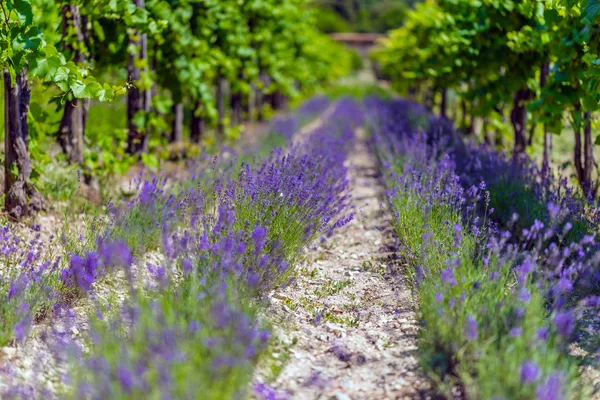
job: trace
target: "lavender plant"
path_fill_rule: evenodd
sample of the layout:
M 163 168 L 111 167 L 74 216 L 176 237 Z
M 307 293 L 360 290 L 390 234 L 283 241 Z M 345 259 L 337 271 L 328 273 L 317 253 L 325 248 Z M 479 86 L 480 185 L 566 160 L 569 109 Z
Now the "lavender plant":
M 7 296 L 0 307 L 0 346 L 16 338 L 25 338 L 33 321 L 51 313 L 52 309 L 88 293 L 93 287 L 97 280 L 113 269 L 113 264 L 104 262 L 99 255 L 107 245 L 117 242 L 123 243 L 134 256 L 140 256 L 150 250 L 160 247 L 164 236 L 171 232 L 188 225 L 206 211 L 210 204 L 204 204 L 204 193 L 212 188 L 216 179 L 226 180 L 235 175 L 235 161 L 214 162 L 214 155 L 203 153 L 196 160 L 192 160 L 179 179 L 168 180 L 164 177 L 139 175 L 133 182 L 134 198 L 127 202 L 107 203 L 107 215 L 86 218 L 83 229 L 72 229 L 67 222 L 60 238 L 60 246 L 41 243 L 38 236 L 29 243 L 19 237 L 8 227 L 2 228 L 3 242 L 0 283 L 0 292 Z M 257 153 L 266 146 L 260 143 L 244 150 L 248 153 Z M 235 151 L 224 147 L 219 155 L 224 159 Z M 60 256 L 50 253 L 48 249 L 56 247 L 62 249 Z M 314 116 L 316 111 L 313 107 L 302 113 Z M 322 104 L 322 100 L 316 100 L 314 104 Z M 200 186 L 204 191 L 197 191 Z
M 387 196 L 394 213 L 392 221 L 401 243 L 400 252 L 410 266 L 409 270 L 419 297 L 423 327 L 420 333 L 420 351 L 423 364 L 448 396 L 457 384 L 469 398 L 546 398 L 550 393 L 557 398 L 584 396 L 585 391 L 579 384 L 575 360 L 569 355 L 568 346 L 574 335 L 577 320 L 585 306 L 580 304 L 573 308 L 573 288 L 589 280 L 598 259 L 593 236 L 585 236 L 576 242 L 568 234 L 570 226 L 569 214 L 561 213 L 560 206 L 550 201 L 545 205 L 546 223 L 535 220 L 531 227 L 522 230 L 514 218 L 501 224 L 496 223 L 493 196 L 487 184 L 468 174 L 464 158 L 459 161 L 454 150 L 460 141 L 447 126 L 420 132 L 414 127 L 423 114 L 419 107 L 403 101 L 385 102 L 370 100 L 368 112 L 374 147 L 379 157 L 389 190 Z M 552 199 L 564 199 L 569 195 L 551 193 L 550 186 L 545 186 Z M 472 154 L 468 163 L 482 163 Z M 589 297 L 584 304 L 595 304 L 595 297 Z M 417 115 L 411 122 L 409 115 Z M 469 187 L 467 182 L 478 182 Z
M 4 344 L 15 338 L 20 341 L 26 336 L 36 314 L 52 305 L 53 295 L 51 288 L 55 274 L 58 269 L 59 259 L 53 259 L 47 253 L 46 245 L 40 240 L 40 233 L 35 233 L 34 237 L 28 240 L 13 232 L 7 226 L 0 228 L 0 264 L 2 268 L 0 272 L 0 292 L 4 297 L 0 303 L 0 345 Z
M 142 287 L 134 278 L 130 282 L 130 295 L 117 310 L 103 309 L 90 317 L 91 331 L 89 341 L 83 348 L 68 340 L 61 347 L 71 355 L 73 362 L 70 388 L 64 395 L 79 398 L 143 398 L 156 397 L 228 399 L 247 395 L 252 371 L 269 338 L 269 330 L 257 317 L 261 298 L 267 290 L 289 282 L 304 248 L 320 236 L 328 234 L 350 221 L 352 215 L 349 206 L 347 171 L 344 163 L 352 138 L 353 120 L 340 119 L 302 139 L 285 151 L 277 149 L 263 162 L 255 166 L 243 164 L 239 173 L 216 180 L 211 190 L 199 188 L 183 197 L 187 226 L 162 230 L 161 245 L 164 263 L 150 266 L 154 279 L 150 287 Z M 116 244 L 128 256 L 119 258 L 129 277 L 132 260 L 123 241 Z M 344 115 L 352 102 L 340 102 L 333 114 Z

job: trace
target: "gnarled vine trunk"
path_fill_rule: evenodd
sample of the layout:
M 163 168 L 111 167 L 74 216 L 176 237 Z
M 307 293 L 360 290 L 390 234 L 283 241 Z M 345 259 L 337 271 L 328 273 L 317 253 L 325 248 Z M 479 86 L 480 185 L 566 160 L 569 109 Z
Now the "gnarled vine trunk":
M 145 125 L 141 127 L 135 124 L 135 117 L 140 113 L 149 114 L 151 105 L 151 93 L 150 88 L 142 91 L 135 84 L 141 80 L 141 70 L 136 64 L 137 59 L 148 60 L 147 35 L 137 32 L 130 40 L 130 44 L 134 46 L 139 50 L 137 54 L 129 54 L 128 67 L 127 66 L 129 79 L 134 86 L 129 89 L 127 99 L 127 110 L 128 132 L 127 153 L 132 154 L 138 154 L 147 151 L 148 139 Z M 133 0 L 137 8 L 145 8 L 145 0 Z
M 243 108 L 244 96 L 241 87 L 238 85 L 230 85 L 230 108 L 231 116 L 230 121 L 232 126 L 237 126 L 243 122 Z M 244 81 L 244 72 L 239 72 L 236 79 L 240 82 Z
M 440 116 L 444 118 L 447 118 L 447 90 L 448 89 L 445 88 L 441 89 L 441 97 L 440 112 Z
M 474 124 L 473 125 L 474 120 L 473 116 L 470 116 L 467 108 L 467 104 L 466 100 L 462 99 L 461 102 L 461 122 L 460 124 L 463 130 L 465 135 L 469 135 L 473 134 Z
M 543 151 L 542 172 L 545 173 L 549 170 L 551 163 L 552 136 L 552 134 L 547 131 L 545 123 L 543 126 L 544 137 L 543 140 Z M 546 84 L 548 74 L 549 74 L 549 63 L 544 63 L 541 68 L 540 75 L 540 87 L 544 88 Z
M 515 154 L 520 154 L 524 152 L 526 147 L 526 138 L 525 133 L 527 112 L 525 106 L 525 102 L 531 99 L 531 92 L 528 88 L 518 90 L 514 95 L 513 100 L 513 107 L 511 113 L 511 120 L 514 130 L 514 148 L 513 150 Z
M 220 136 L 223 137 L 225 130 L 225 88 L 226 80 L 221 74 L 217 79 L 217 86 L 216 101 L 218 117 L 217 126 L 217 131 Z
M 28 124 L 27 119 L 30 101 L 30 95 L 25 70 L 16 75 L 16 82 L 12 83 L 9 71 L 4 68 L 4 123 L 5 135 L 4 142 L 5 150 L 4 169 L 5 177 L 4 181 L 5 205 L 6 210 L 14 217 L 28 214 L 44 209 L 43 198 L 28 181 L 31 175 L 32 163 L 29 154 Z M 16 175 L 14 171 L 15 165 L 17 168 Z
M 184 107 L 183 103 L 178 103 L 173 106 L 173 122 L 171 135 L 169 139 L 170 143 L 180 143 L 183 139 L 183 134 L 184 112 Z
M 574 128 L 575 147 L 574 148 L 574 163 L 578 180 L 584 192 L 587 197 L 595 197 L 598 187 L 597 183 L 592 178 L 592 173 L 595 168 L 595 161 L 593 151 L 593 145 L 591 123 L 591 112 L 588 111 L 583 114 L 583 129 L 584 135 L 583 154 L 582 154 L 581 131 L 581 123 L 576 122 Z M 575 108 L 578 115 L 580 114 L 581 107 L 578 103 Z
M 259 79 L 262 84 L 262 88 L 256 87 L 255 93 L 255 97 L 256 117 L 259 122 L 263 122 L 265 118 L 264 113 L 264 105 L 270 102 L 268 95 L 265 93 L 264 88 L 268 87 L 270 83 L 270 78 L 263 71 L 259 75 Z
M 242 121 L 242 105 L 243 97 L 242 93 L 232 93 L 230 98 L 231 114 L 231 126 L 235 126 L 239 125 Z
M 281 91 L 277 90 L 270 95 L 269 94 L 269 99 L 271 106 L 271 108 L 275 111 L 281 110 L 285 110 L 287 107 L 288 101 L 287 103 L 287 98 Z
M 255 103 L 254 99 L 254 95 L 255 91 L 254 84 L 252 84 L 249 91 L 243 97 L 243 108 L 245 111 L 244 118 L 244 122 L 248 122 L 252 121 L 253 117 L 254 103 Z
M 423 104 L 427 110 L 427 111 L 431 113 L 434 105 L 434 90 L 431 86 L 427 86 L 424 93 L 423 94 Z
M 201 109 L 202 107 L 200 103 L 196 102 L 194 106 L 194 109 L 192 113 L 190 129 L 190 138 L 193 143 L 199 143 L 201 138 L 204 134 L 206 129 L 205 119 L 202 115 Z
M 89 99 L 80 99 L 75 98 L 65 103 L 64 110 L 59 129 L 58 136 L 58 142 L 70 163 L 81 165 L 84 163 L 84 135 L 89 105 Z M 75 5 L 65 5 L 63 8 L 63 19 L 62 24 L 63 34 L 67 35 L 71 29 L 75 33 L 75 38 L 81 43 L 87 43 L 87 39 L 86 28 L 79 11 L 79 7 Z M 83 64 L 86 60 L 86 54 L 77 48 L 74 55 L 74 61 L 78 64 Z

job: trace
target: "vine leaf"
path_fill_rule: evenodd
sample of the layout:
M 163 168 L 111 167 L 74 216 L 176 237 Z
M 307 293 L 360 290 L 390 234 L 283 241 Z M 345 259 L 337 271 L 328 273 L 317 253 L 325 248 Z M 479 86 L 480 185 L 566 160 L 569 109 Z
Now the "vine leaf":
M 31 5 L 28 1 L 24 0 L 7 0 L 7 6 L 8 10 L 14 10 L 18 13 L 19 23 L 27 25 L 31 25 L 33 20 L 33 14 Z
M 584 9 L 582 14 L 584 18 L 586 18 L 591 21 L 594 19 L 600 10 L 600 1 L 598 0 L 588 0 L 588 1 Z

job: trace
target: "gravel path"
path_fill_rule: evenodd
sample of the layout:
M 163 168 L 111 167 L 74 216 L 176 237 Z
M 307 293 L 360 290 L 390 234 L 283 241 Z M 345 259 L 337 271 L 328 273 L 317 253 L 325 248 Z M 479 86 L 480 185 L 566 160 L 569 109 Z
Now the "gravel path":
M 393 234 L 382 205 L 384 189 L 379 179 L 375 160 L 362 138 L 350 155 L 350 171 L 356 215 L 353 221 L 310 254 L 296 284 L 273 294 L 267 313 L 275 326 L 274 331 L 278 344 L 274 346 L 273 357 L 262 366 L 257 379 L 270 381 L 273 387 L 285 392 L 295 399 L 381 399 L 428 398 L 429 385 L 418 365 L 416 335 L 418 329 L 412 293 L 403 281 L 386 249 L 393 239 Z

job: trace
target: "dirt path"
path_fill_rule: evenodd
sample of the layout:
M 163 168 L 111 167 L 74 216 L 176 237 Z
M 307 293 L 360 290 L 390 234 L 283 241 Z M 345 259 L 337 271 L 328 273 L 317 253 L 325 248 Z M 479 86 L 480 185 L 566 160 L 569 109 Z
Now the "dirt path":
M 310 254 L 296 285 L 281 290 L 274 294 L 267 312 L 275 326 L 275 335 L 278 341 L 272 358 L 260 372 L 260 378 L 272 380 L 272 386 L 286 392 L 294 399 L 381 399 L 426 398 L 429 385 L 419 368 L 416 356 L 416 342 L 417 324 L 412 293 L 397 274 L 386 248 L 393 239 L 392 232 L 381 204 L 384 192 L 374 159 L 362 138 L 350 155 L 350 169 L 356 213 L 354 221 Z

